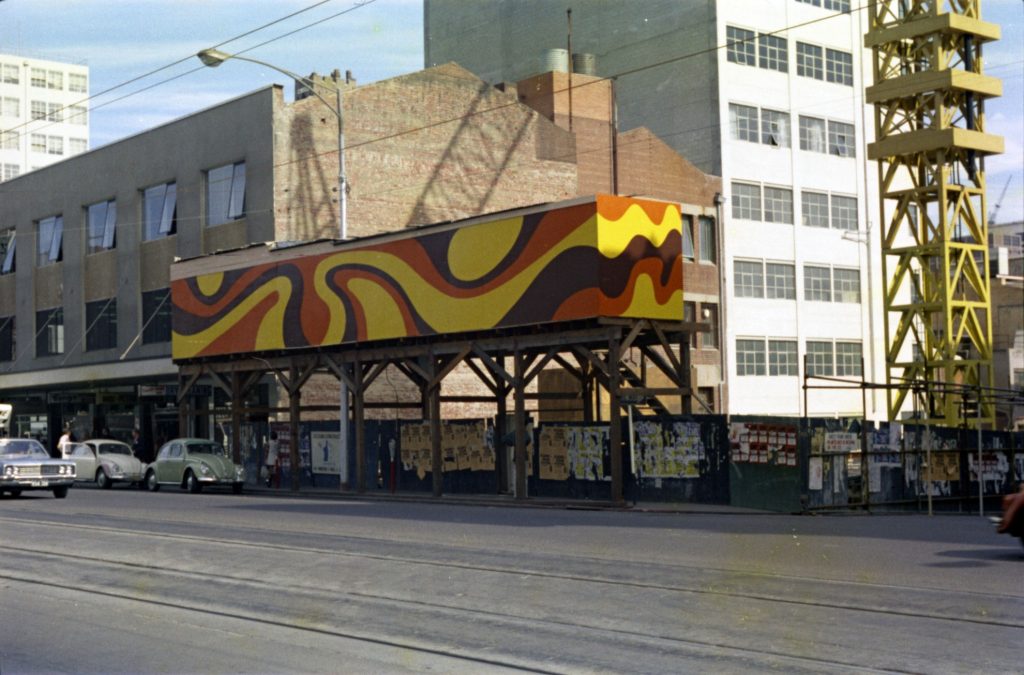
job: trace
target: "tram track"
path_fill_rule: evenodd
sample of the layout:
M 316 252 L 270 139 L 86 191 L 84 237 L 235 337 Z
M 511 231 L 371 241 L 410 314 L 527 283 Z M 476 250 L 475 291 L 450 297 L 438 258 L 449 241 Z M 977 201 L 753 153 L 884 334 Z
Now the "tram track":
M 20 566 L 37 569 L 47 562 L 68 570 L 70 561 L 114 568 L 125 567 L 136 573 L 158 576 L 147 585 L 147 597 L 112 592 L 79 579 L 62 581 L 44 580 L 8 571 L 0 572 L 0 582 L 25 584 L 101 596 L 116 600 L 181 610 L 327 636 L 359 641 L 384 647 L 411 650 L 424 655 L 436 655 L 490 667 L 541 673 L 561 673 L 592 669 L 586 662 L 586 650 L 570 658 L 564 668 L 552 668 L 541 661 L 483 655 L 493 646 L 472 644 L 442 650 L 428 641 L 413 639 L 382 639 L 375 630 L 350 630 L 342 626 L 367 625 L 366 616 L 417 615 L 413 622 L 434 626 L 438 624 L 488 626 L 517 642 L 526 642 L 529 633 L 564 634 L 563 644 L 609 643 L 625 653 L 658 653 L 670 661 L 678 658 L 723 659 L 752 666 L 769 662 L 790 672 L 818 672 L 830 668 L 839 672 L 906 673 L 915 671 L 896 668 L 871 668 L 854 662 L 786 653 L 778 650 L 752 649 L 719 642 L 694 640 L 591 625 L 583 622 L 528 617 L 351 592 L 332 591 L 326 598 L 323 591 L 300 586 L 277 587 L 270 594 L 287 598 L 266 597 L 253 607 L 225 602 L 224 594 L 208 594 L 205 601 L 179 596 L 172 590 L 180 585 L 201 582 L 208 588 L 211 583 L 221 586 L 227 597 L 268 595 L 268 589 L 259 582 L 235 576 L 180 572 L 59 553 L 18 550 Z M 289 620 L 275 609 L 312 601 L 318 604 L 344 606 L 357 617 L 320 618 L 322 625 L 311 625 L 305 620 Z M 14 554 L 14 547 L 2 546 L 0 550 Z M 353 613 L 355 603 L 361 607 Z
M 631 588 L 646 591 L 700 595 L 900 617 L 1008 628 L 1024 628 L 1024 613 L 1020 610 L 1022 598 L 1000 593 L 939 589 L 917 586 L 823 579 L 819 577 L 667 563 L 647 563 L 637 566 L 623 559 L 574 556 L 554 556 L 518 551 L 500 551 L 462 545 L 395 542 L 385 538 L 317 534 L 318 538 L 335 543 L 335 548 L 284 544 L 268 541 L 121 529 L 102 525 L 68 524 L 45 519 L 34 520 L 0 517 L 0 524 L 43 526 L 101 533 L 242 550 L 274 551 L 287 554 L 323 556 L 459 570 L 466 572 L 522 575 L 558 581 Z M 834 601 L 824 602 L 800 596 L 799 586 L 825 587 Z M 158 566 L 81 555 L 82 560 L 160 570 Z M 254 537 L 271 535 L 295 537 L 293 532 L 231 527 Z M 445 555 L 454 546 L 462 556 L 470 555 L 480 562 L 466 563 Z M 932 606 L 936 598 L 944 599 L 945 612 L 916 610 L 912 607 Z M 0 544 L 0 549 L 28 553 L 47 553 L 51 551 Z M 691 583 L 664 583 L 649 579 L 691 579 Z M 888 605 L 888 598 L 896 598 L 910 610 Z M 500 559 L 515 555 L 515 565 L 501 564 Z M 984 612 L 966 613 L 963 607 L 984 607 Z M 573 570 L 591 570 L 597 567 L 601 574 Z M 569 571 L 551 571 L 557 565 Z M 949 597 L 957 597 L 961 602 L 949 602 Z M 383 549 L 372 552 L 358 547 Z M 816 590 L 807 596 L 824 595 Z

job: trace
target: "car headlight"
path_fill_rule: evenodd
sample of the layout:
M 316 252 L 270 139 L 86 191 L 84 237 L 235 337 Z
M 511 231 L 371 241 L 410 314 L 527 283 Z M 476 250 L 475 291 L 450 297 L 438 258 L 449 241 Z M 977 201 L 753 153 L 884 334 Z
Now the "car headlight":
M 121 469 L 120 465 L 115 462 L 111 462 L 110 465 L 111 470 L 118 473 L 122 472 L 122 467 Z
M 9 477 L 14 475 L 16 469 L 12 466 L 6 466 L 4 469 L 4 475 Z
M 235 465 L 235 472 L 236 480 L 244 480 L 245 476 L 245 469 L 241 466 Z
M 201 473 L 205 476 L 209 475 L 211 472 L 211 470 L 209 466 L 205 464 L 200 464 L 199 468 Z

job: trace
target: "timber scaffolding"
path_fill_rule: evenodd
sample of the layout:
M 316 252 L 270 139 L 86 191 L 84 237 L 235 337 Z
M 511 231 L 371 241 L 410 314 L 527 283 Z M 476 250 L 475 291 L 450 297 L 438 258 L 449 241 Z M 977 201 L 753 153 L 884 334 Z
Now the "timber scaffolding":
M 317 373 L 333 375 L 350 394 L 339 406 L 353 422 L 357 493 L 366 490 L 366 445 L 364 433 L 367 390 L 390 366 L 399 371 L 420 391 L 420 407 L 430 427 L 432 493 L 441 498 L 443 489 L 441 402 L 493 402 L 495 409 L 495 468 L 499 489 L 512 486 L 518 500 L 527 495 L 527 399 L 581 399 L 585 421 L 595 419 L 594 392 L 605 390 L 609 403 L 611 501 L 621 504 L 624 492 L 621 410 L 625 404 L 645 403 L 665 412 L 665 398 L 679 396 L 681 412 L 692 413 L 690 335 L 708 329 L 704 324 L 682 321 L 681 218 L 677 204 L 602 195 L 592 198 L 345 242 L 313 242 L 292 247 L 254 247 L 176 263 L 172 271 L 173 354 L 179 366 L 178 406 L 181 435 L 187 435 L 197 411 L 190 409 L 190 391 L 204 376 L 228 395 L 232 438 L 239 439 L 243 416 L 280 409 L 254 409 L 245 402 L 251 390 L 270 374 L 288 394 L 291 439 L 299 439 L 303 386 Z M 527 393 L 527 389 L 548 366 L 559 366 L 578 381 L 579 393 Z M 485 395 L 441 397 L 444 379 L 462 363 L 478 377 Z M 515 485 L 508 485 L 506 437 L 512 438 Z M 668 386 L 648 387 L 646 363 L 665 377 Z M 633 349 L 643 360 L 636 370 L 624 358 Z M 291 442 L 291 466 L 299 466 L 299 443 Z M 376 407 L 407 406 L 397 400 L 372 403 Z M 291 489 L 299 490 L 300 473 L 291 471 Z M 232 443 L 237 461 L 241 448 Z

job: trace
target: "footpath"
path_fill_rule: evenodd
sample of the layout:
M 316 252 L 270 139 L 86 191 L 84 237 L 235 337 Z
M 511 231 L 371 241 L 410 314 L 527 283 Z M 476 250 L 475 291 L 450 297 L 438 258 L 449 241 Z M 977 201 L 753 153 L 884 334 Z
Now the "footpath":
M 655 513 L 671 513 L 735 515 L 780 515 L 775 512 L 717 504 L 678 502 L 627 501 L 618 504 L 608 501 L 596 500 L 529 497 L 525 499 L 517 499 L 510 495 L 496 494 L 492 495 L 482 494 L 463 495 L 459 494 L 445 494 L 439 499 L 426 492 L 392 492 L 376 489 L 360 493 L 353 491 L 303 486 L 298 492 L 284 486 L 267 488 L 263 484 L 256 486 L 246 485 L 245 493 L 285 498 L 327 499 L 364 501 L 384 501 L 404 503 L 425 503 L 441 505 L 467 505 L 489 507 L 559 509 L 564 510 L 592 510 Z

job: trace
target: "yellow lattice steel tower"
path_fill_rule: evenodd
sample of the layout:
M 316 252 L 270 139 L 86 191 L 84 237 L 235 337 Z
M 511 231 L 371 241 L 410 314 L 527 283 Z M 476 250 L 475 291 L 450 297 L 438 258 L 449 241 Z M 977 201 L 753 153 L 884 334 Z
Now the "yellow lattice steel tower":
M 999 26 L 980 20 L 980 0 L 873 0 L 870 4 L 870 28 L 864 43 L 874 52 L 874 84 L 867 89 L 866 100 L 875 106 L 876 141 L 869 146 L 868 157 L 878 161 L 882 232 L 882 254 L 889 418 L 898 419 L 910 395 L 922 416 L 931 423 L 949 425 L 992 423 L 994 414 L 992 403 L 983 401 L 981 411 L 966 411 L 964 391 L 980 391 L 992 383 L 992 343 L 985 193 L 984 156 L 1003 151 L 1003 138 L 984 133 L 984 99 L 1001 95 L 1001 81 L 982 74 L 982 44 L 1000 38 Z

